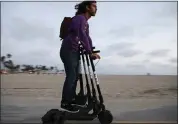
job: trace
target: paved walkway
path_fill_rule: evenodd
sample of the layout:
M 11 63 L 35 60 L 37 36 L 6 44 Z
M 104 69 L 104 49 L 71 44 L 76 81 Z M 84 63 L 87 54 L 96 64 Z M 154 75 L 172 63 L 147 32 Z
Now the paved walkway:
M 157 106 L 158 101 L 154 100 L 150 99 L 151 100 L 146 100 L 144 101 L 150 104 L 146 104 L 145 102 L 145 106 L 141 107 L 143 103 L 138 100 L 128 100 L 117 102 L 118 101 L 110 102 L 106 103 L 108 108 L 110 109 L 112 113 L 114 118 L 113 121 L 114 124 L 119 123 L 150 123 L 162 123 L 166 122 L 171 124 L 173 123 L 177 123 L 178 117 L 178 107 L 175 101 L 171 101 L 171 103 L 169 104 Z M 28 98 L 11 98 L 5 97 L 7 98 L 1 98 L 1 116 L 2 122 L 23 123 L 40 123 L 41 121 L 41 117 L 49 110 L 53 108 L 58 108 L 59 106 L 58 100 L 54 100 L 54 101 L 50 99 L 48 100 L 41 100 L 43 99 L 38 100 L 33 98 L 32 99 Z M 67 121 L 67 124 L 73 124 L 71 123 L 82 124 L 89 124 L 87 123 L 95 124 L 99 124 L 98 119 L 96 119 L 92 121 Z M 160 100 L 162 104 L 163 103 L 168 102 L 168 100 L 164 100 L 164 101 Z

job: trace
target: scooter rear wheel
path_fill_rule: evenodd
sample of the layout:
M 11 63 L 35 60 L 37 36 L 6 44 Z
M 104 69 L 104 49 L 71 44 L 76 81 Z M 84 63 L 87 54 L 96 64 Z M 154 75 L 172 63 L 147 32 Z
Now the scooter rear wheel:
M 101 124 L 111 124 L 112 120 L 113 122 L 113 117 L 110 111 L 108 110 L 104 110 L 106 111 L 102 111 L 98 114 L 98 118 Z

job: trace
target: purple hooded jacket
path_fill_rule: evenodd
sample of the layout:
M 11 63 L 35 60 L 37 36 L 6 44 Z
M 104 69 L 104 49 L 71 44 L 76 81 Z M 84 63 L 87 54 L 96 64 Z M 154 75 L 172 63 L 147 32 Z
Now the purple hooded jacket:
M 79 47 L 78 41 L 80 41 L 82 44 L 85 50 L 89 53 L 93 52 L 92 51 L 92 41 L 89 35 L 89 25 L 87 21 L 87 18 L 83 15 L 78 15 L 74 17 L 73 18 L 71 24 L 69 28 L 69 33 L 67 37 L 65 38 L 64 39 L 62 43 L 62 47 L 63 47 L 72 51 L 78 51 Z

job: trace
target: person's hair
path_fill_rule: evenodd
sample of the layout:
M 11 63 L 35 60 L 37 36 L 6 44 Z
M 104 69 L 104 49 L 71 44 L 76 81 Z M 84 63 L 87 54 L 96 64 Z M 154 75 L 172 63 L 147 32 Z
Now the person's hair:
M 74 6 L 76 7 L 74 8 L 78 11 L 74 14 L 76 15 L 83 14 L 86 12 L 86 7 L 91 5 L 92 3 L 96 3 L 96 1 L 84 1 L 80 3 Z

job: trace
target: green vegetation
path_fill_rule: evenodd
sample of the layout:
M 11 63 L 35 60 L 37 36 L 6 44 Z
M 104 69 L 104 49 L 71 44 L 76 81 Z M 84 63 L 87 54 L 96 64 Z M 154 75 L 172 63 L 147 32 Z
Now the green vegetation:
M 38 73 L 36 74 L 43 73 L 50 72 L 50 71 L 55 73 L 64 72 L 64 70 L 59 70 L 56 66 L 52 66 L 48 67 L 45 65 L 30 65 L 26 64 L 18 65 L 20 64 L 15 64 L 12 59 L 12 55 L 10 54 L 5 55 L 7 56 L 1 56 L 0 63 L 1 61 L 1 71 L 5 70 L 9 72 L 7 73 L 18 73 L 22 72 L 23 74 L 23 72 Z

